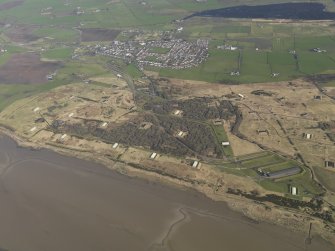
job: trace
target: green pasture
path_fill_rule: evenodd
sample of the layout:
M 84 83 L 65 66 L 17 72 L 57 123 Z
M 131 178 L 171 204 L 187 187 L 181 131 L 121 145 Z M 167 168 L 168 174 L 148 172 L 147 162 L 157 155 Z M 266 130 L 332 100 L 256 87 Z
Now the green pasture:
M 212 128 L 217 139 L 219 145 L 223 144 L 221 143 L 224 142 L 229 142 L 229 139 L 225 131 L 223 126 L 221 125 L 211 125 Z M 223 151 L 225 156 L 229 158 L 233 157 L 234 155 L 231 146 L 222 146 L 222 151 Z
M 311 175 L 309 170 L 293 160 L 288 160 L 276 154 L 264 151 L 259 153 L 251 154 L 239 157 L 233 162 L 223 164 L 220 168 L 222 171 L 242 176 L 248 176 L 252 178 L 260 185 L 264 188 L 271 191 L 278 192 L 286 194 L 290 194 L 290 187 L 293 186 L 297 187 L 299 192 L 299 196 L 312 197 L 323 192 L 321 188 L 311 179 Z M 298 165 L 303 171 L 299 174 L 275 180 L 269 179 L 262 177 L 257 174 L 257 169 L 260 168 L 264 171 L 272 172 L 287 169 Z
M 54 48 L 56 49 L 51 49 L 46 51 L 43 53 L 42 53 L 41 57 L 44 58 L 52 60 L 65 60 L 71 58 L 71 57 L 73 50 L 70 48 Z

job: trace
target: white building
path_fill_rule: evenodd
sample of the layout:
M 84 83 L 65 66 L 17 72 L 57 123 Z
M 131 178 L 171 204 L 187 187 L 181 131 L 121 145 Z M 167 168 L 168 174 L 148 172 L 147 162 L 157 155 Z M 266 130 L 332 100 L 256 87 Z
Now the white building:
M 293 195 L 297 195 L 298 193 L 298 191 L 296 187 L 291 187 L 291 194 Z
M 157 153 L 153 152 L 150 156 L 150 159 L 155 159 L 157 157 Z
M 199 169 L 200 165 L 200 162 L 196 160 L 195 160 L 192 165 L 193 168 L 195 168 Z

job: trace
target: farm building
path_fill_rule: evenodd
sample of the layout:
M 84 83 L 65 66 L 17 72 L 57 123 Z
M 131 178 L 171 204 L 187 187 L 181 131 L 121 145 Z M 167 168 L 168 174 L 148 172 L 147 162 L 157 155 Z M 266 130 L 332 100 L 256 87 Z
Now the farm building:
M 301 168 L 297 167 L 291 167 L 293 168 L 289 168 L 273 172 L 269 172 L 265 173 L 265 177 L 276 179 L 291 176 L 297 174 L 301 172 Z
M 114 149 L 115 149 L 120 145 L 118 143 L 114 143 L 112 147 Z
M 222 146 L 229 146 L 230 144 L 230 142 L 222 142 Z

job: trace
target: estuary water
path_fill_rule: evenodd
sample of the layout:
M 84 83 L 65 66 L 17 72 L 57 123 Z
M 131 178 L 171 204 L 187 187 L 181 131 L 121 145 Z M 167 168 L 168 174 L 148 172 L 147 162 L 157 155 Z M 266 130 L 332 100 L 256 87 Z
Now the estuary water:
M 195 16 L 210 17 L 236 18 L 273 19 L 277 19 L 310 20 L 335 20 L 335 13 L 326 11 L 324 5 L 320 3 L 304 2 L 306 3 L 285 3 L 264 5 L 250 6 L 244 5 L 232 7 L 217 9 L 207 10 L 195 13 L 185 19 L 187 19 Z
M 330 245 L 313 235 L 311 245 L 305 245 L 305 234 L 296 234 L 279 227 L 263 223 L 254 223 L 238 213 L 232 211 L 223 203 L 215 202 L 194 191 L 184 191 L 156 183 L 124 176 L 95 163 L 65 156 L 46 150 L 36 150 L 18 147 L 14 141 L 5 136 L 0 136 L 0 250 L 19 251 L 127 251 L 157 250 L 172 251 L 246 251 L 280 251 L 284 250 L 295 251 L 305 250 L 326 251 L 334 250 Z

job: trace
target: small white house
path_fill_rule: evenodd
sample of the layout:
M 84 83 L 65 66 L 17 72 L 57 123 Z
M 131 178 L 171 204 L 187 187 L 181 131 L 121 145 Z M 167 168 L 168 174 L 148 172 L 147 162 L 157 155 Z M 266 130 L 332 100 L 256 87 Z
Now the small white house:
M 114 149 L 116 149 L 119 145 L 119 143 L 114 143 L 112 147 Z
M 105 122 L 102 124 L 102 127 L 106 127 L 108 124 L 109 123 Z
M 40 110 L 40 109 L 41 108 L 37 107 L 32 111 L 35 112 L 36 112 Z
M 222 146 L 229 146 L 230 144 L 230 142 L 222 142 Z
M 244 98 L 246 97 L 244 95 L 239 93 L 238 96 L 243 99 Z

